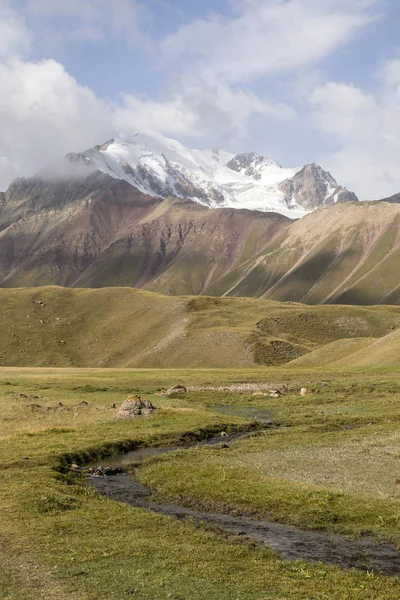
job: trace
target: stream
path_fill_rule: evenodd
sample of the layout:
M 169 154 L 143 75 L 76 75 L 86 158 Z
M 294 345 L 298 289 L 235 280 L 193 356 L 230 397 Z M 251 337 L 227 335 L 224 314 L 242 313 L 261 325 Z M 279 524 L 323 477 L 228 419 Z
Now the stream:
M 234 534 L 263 545 L 274 551 L 282 558 L 288 560 L 297 560 L 301 559 L 314 562 L 320 562 L 344 568 L 354 568 L 366 571 L 382 572 L 387 575 L 400 575 L 400 553 L 393 544 L 380 544 L 372 540 L 351 540 L 342 535 L 302 530 L 295 527 L 246 517 L 234 517 L 228 514 L 222 514 L 205 512 L 177 505 L 152 501 L 152 491 L 134 480 L 129 474 L 121 473 L 102 477 L 89 477 L 86 484 L 102 495 L 113 500 L 181 520 L 190 519 L 201 525 L 210 526 L 224 532 Z M 115 467 L 138 466 L 148 458 L 178 449 L 176 446 L 140 448 L 124 455 L 102 460 L 102 467 Z M 242 433 L 224 437 L 216 437 L 187 447 L 219 444 L 222 449 L 246 434 Z M 98 464 L 89 466 L 96 467 Z

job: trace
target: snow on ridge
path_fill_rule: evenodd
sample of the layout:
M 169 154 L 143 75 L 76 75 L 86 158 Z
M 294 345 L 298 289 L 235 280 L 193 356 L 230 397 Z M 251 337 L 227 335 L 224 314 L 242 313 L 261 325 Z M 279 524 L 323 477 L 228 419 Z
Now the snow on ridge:
M 302 168 L 284 168 L 270 158 L 258 156 L 254 153 L 236 155 L 222 150 L 210 149 L 206 150 L 190 149 L 177 141 L 152 132 L 143 132 L 111 140 L 103 145 L 73 156 L 73 160 L 78 160 L 95 168 L 115 178 L 125 180 L 143 193 L 165 197 L 169 195 L 190 199 L 211 208 L 227 207 L 277 212 L 293 218 L 298 218 L 310 212 L 297 204 L 294 197 L 288 198 L 279 187 L 281 183 L 294 177 Z M 327 197 L 337 191 L 327 177 Z

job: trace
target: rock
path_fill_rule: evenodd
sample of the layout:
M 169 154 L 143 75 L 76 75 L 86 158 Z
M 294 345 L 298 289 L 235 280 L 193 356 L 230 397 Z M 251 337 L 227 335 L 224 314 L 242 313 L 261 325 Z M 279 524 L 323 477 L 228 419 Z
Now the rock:
M 120 474 L 124 474 L 126 472 L 120 467 L 116 467 L 106 467 L 104 470 L 104 475 L 109 476 Z
M 228 437 L 228 434 L 224 431 L 223 430 L 220 434 L 220 437 Z
M 105 475 L 102 466 L 99 466 L 95 469 L 93 477 L 105 477 Z
M 269 395 L 269 397 L 274 398 L 279 398 L 283 395 L 281 391 L 279 390 L 270 390 Z
M 264 393 L 260 391 L 256 391 L 258 392 L 255 392 L 251 395 L 254 396 L 264 396 Z
M 306 396 L 306 395 L 311 393 L 313 391 L 309 388 L 307 388 L 303 387 L 305 388 L 301 388 L 300 393 L 301 396 Z
M 184 386 L 179 384 L 177 384 L 168 389 L 167 392 L 165 392 L 166 395 L 177 394 L 181 394 L 188 393 L 188 389 Z
M 125 418 L 135 418 L 141 416 L 148 416 L 152 414 L 156 409 L 151 402 L 136 395 L 130 395 L 124 402 L 121 406 L 117 413 L 116 418 L 120 419 Z

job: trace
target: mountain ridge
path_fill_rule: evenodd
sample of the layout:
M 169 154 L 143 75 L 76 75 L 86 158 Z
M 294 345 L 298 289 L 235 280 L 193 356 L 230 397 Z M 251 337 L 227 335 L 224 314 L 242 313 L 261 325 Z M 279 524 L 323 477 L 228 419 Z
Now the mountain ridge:
M 266 212 L 273 211 L 294 218 L 299 218 L 319 206 L 338 202 L 357 201 L 355 194 L 338 185 L 333 176 L 315 163 L 299 168 L 284 168 L 275 161 L 265 156 L 258 156 L 254 152 L 235 155 L 222 150 L 195 150 L 187 148 L 175 140 L 153 133 L 145 132 L 126 137 L 115 138 L 82 152 L 66 154 L 67 161 L 88 169 L 98 170 L 115 178 L 125 180 L 142 193 L 164 197 L 173 196 L 192 200 L 210 208 L 242 208 Z

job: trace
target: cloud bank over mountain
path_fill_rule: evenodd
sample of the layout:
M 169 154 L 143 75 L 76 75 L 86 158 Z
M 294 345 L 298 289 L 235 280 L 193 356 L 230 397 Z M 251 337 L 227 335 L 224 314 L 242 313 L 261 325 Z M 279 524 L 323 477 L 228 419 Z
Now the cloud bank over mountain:
M 285 165 L 318 162 L 363 199 L 387 196 L 400 190 L 400 170 L 397 165 L 400 142 L 400 61 L 396 55 L 396 42 L 385 41 L 385 52 L 379 52 L 373 65 L 368 56 L 362 70 L 357 63 L 370 36 L 381 35 L 391 11 L 398 11 L 386 0 L 267 0 L 206 1 L 201 9 L 191 8 L 177 0 L 152 0 L 146 3 L 129 0 L 88 0 L 83 4 L 74 0 L 54 2 L 46 0 L 0 0 L 0 74 L 3 89 L 0 102 L 0 188 L 5 189 L 14 176 L 34 174 L 58 155 L 92 146 L 120 133 L 128 134 L 143 129 L 170 135 L 198 147 L 225 147 L 234 153 L 253 150 L 270 155 Z

